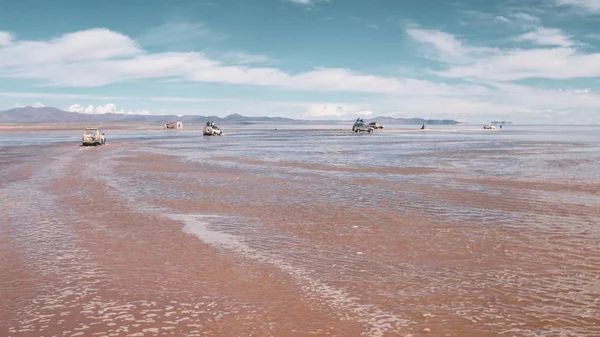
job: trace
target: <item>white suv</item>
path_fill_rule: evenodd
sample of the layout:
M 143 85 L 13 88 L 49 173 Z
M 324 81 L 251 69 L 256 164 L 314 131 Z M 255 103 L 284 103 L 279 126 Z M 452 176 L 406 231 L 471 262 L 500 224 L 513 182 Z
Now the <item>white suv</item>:
M 107 142 L 106 141 L 104 134 L 104 133 L 99 132 L 101 131 L 96 128 L 86 128 L 83 134 L 82 139 L 82 146 L 97 145 L 103 145 Z

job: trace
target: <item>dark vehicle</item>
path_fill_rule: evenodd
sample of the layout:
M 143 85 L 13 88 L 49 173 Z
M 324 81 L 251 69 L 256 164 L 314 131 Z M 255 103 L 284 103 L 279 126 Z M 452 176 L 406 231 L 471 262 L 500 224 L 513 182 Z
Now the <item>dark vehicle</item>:
M 357 133 L 364 132 L 368 132 L 370 133 L 374 131 L 374 128 L 370 126 L 367 126 L 361 118 L 357 118 L 357 119 L 352 128 L 352 131 Z

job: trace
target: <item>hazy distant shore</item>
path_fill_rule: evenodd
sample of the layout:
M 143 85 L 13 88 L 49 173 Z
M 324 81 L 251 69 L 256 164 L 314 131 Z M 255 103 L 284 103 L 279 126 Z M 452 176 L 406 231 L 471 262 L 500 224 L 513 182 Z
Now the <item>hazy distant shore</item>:
M 87 127 L 97 127 L 103 130 L 129 131 L 133 132 L 138 131 L 158 131 L 173 132 L 189 130 L 202 131 L 204 123 L 185 123 L 182 130 L 168 130 L 164 129 L 164 125 L 159 123 L 0 123 L 0 132 L 55 131 L 71 131 L 75 132 L 82 131 Z M 259 130 L 282 131 L 351 131 L 352 123 L 345 123 L 341 122 L 338 124 L 325 124 L 321 125 L 315 124 L 234 124 L 223 123 L 218 125 L 225 130 Z M 421 125 L 413 125 L 387 126 L 381 130 L 377 130 L 374 132 L 433 132 L 486 131 L 477 126 L 466 127 L 465 125 L 434 125 L 425 130 L 420 129 Z

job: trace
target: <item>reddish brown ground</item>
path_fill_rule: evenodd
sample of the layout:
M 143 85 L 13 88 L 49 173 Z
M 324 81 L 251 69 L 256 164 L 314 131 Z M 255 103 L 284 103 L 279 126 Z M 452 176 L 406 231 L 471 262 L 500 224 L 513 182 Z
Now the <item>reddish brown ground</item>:
M 565 191 L 565 184 L 463 178 L 454 172 L 412 167 L 396 168 L 364 168 L 374 176 L 340 182 L 319 171 L 363 171 L 329 166 L 230 158 L 226 159 L 241 165 L 224 167 L 207 163 L 182 162 L 177 156 L 147 153 L 145 148 L 111 145 L 99 148 L 48 147 L 44 152 L 28 150 L 34 161 L 21 160 L 2 163 L 0 249 L 0 336 L 356 336 L 360 335 L 385 336 L 556 336 L 591 336 L 600 332 L 600 287 L 600 252 L 596 205 L 536 198 L 534 193 Z M 239 247 L 207 243 L 181 230 L 185 223 L 168 215 L 216 214 L 230 220 L 214 231 L 233 233 L 243 242 Z M 423 175 L 444 173 L 452 181 L 444 185 L 381 178 L 376 174 Z M 598 186 L 575 182 L 566 191 L 598 196 Z M 476 184 L 502 193 L 465 189 Z M 297 167 L 310 172 L 293 172 Z M 242 164 L 259 166 L 252 170 Z

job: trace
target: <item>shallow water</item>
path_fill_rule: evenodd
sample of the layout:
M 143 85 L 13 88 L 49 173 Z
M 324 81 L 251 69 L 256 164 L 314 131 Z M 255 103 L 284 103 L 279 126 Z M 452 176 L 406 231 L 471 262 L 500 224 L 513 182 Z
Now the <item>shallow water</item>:
M 151 334 L 171 326 L 170 311 L 179 321 L 163 332 L 172 335 L 265 335 L 466 336 L 590 336 L 600 334 L 600 154 L 600 127 L 509 126 L 502 130 L 484 131 L 475 126 L 432 127 L 433 131 L 387 130 L 361 135 L 328 127 L 262 129 L 243 127 L 227 130 L 224 137 L 202 137 L 199 131 L 172 132 L 122 131 L 109 136 L 109 146 L 86 148 L 77 146 L 78 138 L 48 137 L 49 133 L 0 135 L 0 174 L 11 179 L 0 185 L 2 213 L 0 256 L 0 290 L 15 300 L 0 306 L 0 332 L 10 336 L 43 336 L 65 331 L 64 324 L 70 324 L 68 336 L 103 332 L 115 336 Z M 117 303 L 122 304 L 122 319 L 97 319 Z M 46 315 L 61 315 L 51 306 L 69 306 L 63 322 Z M 77 314 L 83 305 L 88 313 Z M 4 271 L 16 270 L 12 277 Z

